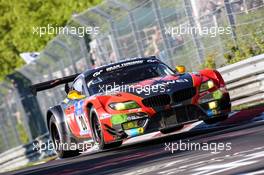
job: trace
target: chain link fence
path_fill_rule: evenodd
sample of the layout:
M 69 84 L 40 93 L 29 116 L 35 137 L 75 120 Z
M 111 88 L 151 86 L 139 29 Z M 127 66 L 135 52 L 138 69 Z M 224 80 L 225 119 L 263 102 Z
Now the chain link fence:
M 28 87 L 29 85 L 81 72 L 88 69 L 127 58 L 155 55 L 170 66 L 173 67 L 178 64 L 182 64 L 186 66 L 188 71 L 199 70 L 207 57 L 213 55 L 216 62 L 216 67 L 220 67 L 225 64 L 224 55 L 230 52 L 230 45 L 239 46 L 241 41 L 255 40 L 253 36 L 258 35 L 263 36 L 264 8 L 264 0 L 202 0 L 204 1 L 190 0 L 107 0 L 101 4 L 80 14 L 74 14 L 72 18 L 68 23 L 65 29 L 68 33 L 60 33 L 58 36 L 48 43 L 47 47 L 41 53 L 37 60 L 23 67 L 8 77 L 8 82 L 3 82 L 0 86 L 0 138 L 0 153 L 11 148 L 28 142 L 40 135 L 46 133 L 45 116 L 47 109 L 63 100 L 65 96 L 64 88 L 60 86 L 48 91 L 40 92 L 37 97 L 33 96 Z M 69 30 L 73 28 L 87 27 L 97 28 L 99 32 L 88 35 L 82 35 L 74 30 Z M 220 34 L 219 32 L 209 31 L 210 33 L 200 34 L 205 29 L 214 29 L 218 27 L 228 28 L 228 33 Z M 191 32 L 184 31 L 180 34 L 180 27 L 191 28 Z

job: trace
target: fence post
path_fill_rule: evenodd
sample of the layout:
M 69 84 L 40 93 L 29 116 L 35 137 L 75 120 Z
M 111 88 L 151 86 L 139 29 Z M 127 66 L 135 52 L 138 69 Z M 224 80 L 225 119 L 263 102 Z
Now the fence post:
M 82 37 L 79 41 L 78 39 L 81 50 L 82 53 L 85 61 L 85 63 L 87 67 L 84 69 L 89 69 L 93 66 L 92 65 L 89 59 L 88 54 L 89 50 L 88 52 L 86 45 L 84 37 L 83 39 Z
M 28 121 L 27 116 L 21 103 L 22 101 L 21 97 L 20 97 L 18 92 L 16 87 L 15 89 L 14 87 L 14 92 L 15 96 L 18 101 L 17 103 L 20 113 L 21 111 L 21 116 L 23 116 L 22 120 L 23 126 L 24 126 L 28 136 L 30 142 L 31 140 L 32 142 L 32 135 L 30 131 L 30 128 L 27 121 L 27 119 Z
M 165 29 L 164 22 L 161 17 L 160 11 L 160 7 L 158 3 L 157 4 L 157 0 L 152 0 L 152 2 L 154 6 L 154 12 L 157 19 L 158 27 L 161 33 L 162 40 L 164 41 L 165 46 L 168 56 L 168 57 L 170 60 L 171 67 L 172 66 L 174 66 L 174 62 L 173 61 L 171 47 L 166 35 L 164 34 L 166 33 L 162 31 Z
M 66 53 L 68 54 L 69 58 L 71 61 L 73 67 L 74 73 L 76 73 L 79 71 L 77 69 L 75 60 L 73 59 L 74 55 L 72 52 L 72 50 L 64 43 L 62 41 L 54 40 L 53 42 L 58 44 L 59 45 L 63 48 L 66 50 L 64 51 L 68 51 Z
M 227 15 L 229 26 L 230 24 L 231 29 L 231 33 L 234 44 L 237 46 L 237 38 L 235 30 L 235 20 L 232 10 L 232 6 L 230 0 L 224 0 L 224 3 Z
M 138 55 L 139 56 L 144 56 L 144 51 L 142 50 L 143 48 L 142 41 L 141 43 L 140 37 L 137 31 L 138 31 L 138 27 L 135 22 L 135 18 L 132 11 L 130 11 L 126 4 L 122 2 L 122 3 L 117 0 L 110 0 L 109 2 L 114 4 L 115 5 L 116 5 L 122 9 L 128 12 L 128 16 L 130 25 L 131 25 L 132 33 L 136 41 L 136 43 L 135 41 L 137 49 Z
M 138 56 L 144 56 L 143 45 L 140 38 L 138 31 L 137 33 L 138 29 L 138 28 L 135 22 L 135 18 L 134 17 L 133 12 L 128 11 L 129 18 L 131 25 L 132 32 L 134 37 L 135 37 L 137 49 L 138 51 Z
M 198 60 L 199 64 L 202 64 L 204 59 L 204 51 L 202 42 L 201 42 L 199 37 L 196 32 L 192 32 L 192 37 L 195 45 L 197 49 L 198 55 Z M 191 28 L 196 28 L 197 26 L 194 19 L 192 6 L 190 0 L 184 0 L 185 11 Z
M 101 38 L 96 38 L 95 40 L 97 44 L 98 48 L 97 46 L 99 53 L 97 54 L 101 56 L 100 57 L 102 60 L 100 62 L 102 61 L 104 65 L 105 64 L 109 63 L 108 60 L 104 59 L 106 58 L 106 53 L 104 48 L 102 47 L 103 45 L 101 41 Z
M 142 50 L 143 48 L 142 41 L 141 43 L 140 37 L 137 31 L 138 31 L 138 27 L 135 22 L 135 18 L 132 11 L 130 11 L 126 4 L 122 2 L 122 3 L 117 0 L 109 0 L 109 2 L 114 4 L 115 5 L 128 12 L 129 23 L 131 24 L 132 33 L 136 41 L 136 43 L 135 41 L 138 53 L 138 56 L 144 56 L 144 51 Z
M 98 14 L 102 17 L 106 19 L 110 24 L 111 31 L 110 32 L 112 35 L 111 40 L 113 47 L 113 51 L 114 49 L 117 59 L 117 60 L 123 58 L 123 55 L 121 51 L 120 50 L 121 46 L 118 39 L 118 34 L 116 30 L 116 26 L 113 18 L 112 17 L 112 16 L 105 12 L 100 9 L 101 8 L 95 7 L 97 8 L 93 8 L 91 11 L 97 14 Z
M 118 34 L 115 29 L 116 28 L 114 23 L 115 22 L 111 20 L 110 22 L 109 20 L 110 23 L 112 36 L 111 39 L 113 45 L 113 49 L 115 52 L 117 59 L 118 60 L 124 57 L 123 56 L 123 55 L 119 48 L 121 47 L 119 42 L 118 39 Z

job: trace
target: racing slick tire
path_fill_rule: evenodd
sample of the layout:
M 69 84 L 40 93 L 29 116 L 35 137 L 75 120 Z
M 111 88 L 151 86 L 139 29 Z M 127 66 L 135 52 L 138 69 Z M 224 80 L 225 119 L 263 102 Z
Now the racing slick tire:
M 122 140 L 120 141 L 109 143 L 105 143 L 103 136 L 103 132 L 102 130 L 101 123 L 99 121 L 98 116 L 96 110 L 92 107 L 90 111 L 91 121 L 92 126 L 92 130 L 94 138 L 95 143 L 99 145 L 99 149 L 103 150 L 105 149 L 109 149 L 118 147 L 122 145 Z
M 178 125 L 172 127 L 160 129 L 160 131 L 162 134 L 166 134 L 179 130 L 183 128 L 185 126 L 182 124 Z
M 58 123 L 56 121 L 55 117 L 52 115 L 49 122 L 49 130 L 52 141 L 54 144 L 54 149 L 57 154 L 57 155 L 59 158 L 63 158 L 72 157 L 80 155 L 80 151 L 78 149 L 76 150 L 64 150 L 62 145 L 68 143 L 63 140 L 62 133 L 60 132 L 60 128 L 58 127 Z
M 223 121 L 227 119 L 228 118 L 228 114 L 222 116 L 206 119 L 202 120 L 205 122 L 203 123 L 210 124 L 215 124 L 215 123 Z

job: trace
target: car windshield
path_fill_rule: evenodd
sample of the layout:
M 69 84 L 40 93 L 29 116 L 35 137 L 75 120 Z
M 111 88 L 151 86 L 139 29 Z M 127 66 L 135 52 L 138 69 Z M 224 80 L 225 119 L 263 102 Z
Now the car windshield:
M 102 87 L 112 88 L 114 87 L 123 85 L 136 83 L 144 80 L 156 77 L 161 77 L 174 74 L 174 72 L 169 68 L 165 65 L 161 63 L 153 63 L 149 64 L 145 64 L 133 66 L 130 66 L 115 70 L 110 72 L 106 72 L 94 77 L 87 82 L 87 84 L 90 95 L 96 94 L 102 92 L 100 89 L 102 90 Z

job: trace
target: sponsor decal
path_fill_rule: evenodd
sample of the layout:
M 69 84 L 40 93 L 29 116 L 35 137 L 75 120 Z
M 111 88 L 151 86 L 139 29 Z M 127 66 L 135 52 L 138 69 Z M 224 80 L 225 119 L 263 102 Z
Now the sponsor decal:
M 132 109 L 128 110 L 129 113 L 136 112 L 141 112 L 143 110 L 140 108 L 136 108 L 138 109 Z
M 107 73 L 108 72 L 118 69 L 129 66 L 133 65 L 142 64 L 144 60 L 136 60 L 138 61 L 133 61 L 119 64 L 106 68 Z
M 127 117 L 127 121 L 130 121 L 139 119 L 144 117 L 146 116 L 142 116 L 132 115 Z
M 75 108 L 75 115 L 81 115 L 83 112 L 83 107 L 82 109 L 83 105 L 83 101 L 79 101 L 74 104 Z
M 73 113 L 71 114 L 66 115 L 68 123 L 69 122 L 73 122 L 75 117 Z
M 144 133 L 144 128 L 142 127 L 138 127 L 140 128 L 136 128 L 130 129 L 125 131 L 127 135 L 131 136 L 129 137 L 134 137 L 140 135 Z
M 102 114 L 100 118 L 101 119 L 106 119 L 111 117 L 111 115 L 109 114 Z
M 160 62 L 158 60 L 154 59 L 148 59 L 147 62 L 149 63 Z
M 87 121 L 84 115 L 85 114 L 80 114 L 82 115 L 77 115 L 76 117 L 76 121 L 80 130 L 80 135 L 83 135 L 90 134 L 90 130 L 88 126 Z
M 111 122 L 113 125 L 114 123 L 114 125 L 123 123 L 127 121 L 127 115 L 125 114 L 114 114 L 113 116 L 112 114 Z
M 69 99 L 67 98 L 62 101 L 67 104 L 68 102 L 69 104 Z
M 110 72 L 114 70 L 120 69 L 121 68 L 130 66 L 134 65 L 141 64 L 145 61 L 143 60 L 135 60 L 137 61 L 132 61 L 124 63 L 119 64 L 112 66 L 106 68 L 105 70 L 106 72 Z M 98 71 L 93 74 L 93 77 L 96 77 L 100 75 L 104 70 L 102 69 Z M 158 60 L 152 60 L 152 62 L 156 62 Z M 147 61 L 150 62 L 150 60 Z
M 102 70 L 100 70 L 96 72 L 93 74 L 93 77 L 97 77 L 99 75 L 104 71 Z

